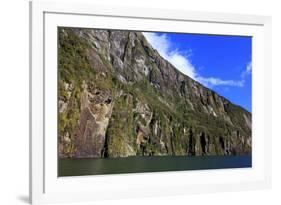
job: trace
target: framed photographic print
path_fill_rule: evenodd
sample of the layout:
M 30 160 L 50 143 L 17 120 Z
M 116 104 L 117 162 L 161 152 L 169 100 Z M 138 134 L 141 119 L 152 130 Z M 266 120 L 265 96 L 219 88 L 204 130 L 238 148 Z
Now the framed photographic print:
M 113 7 L 86 4 L 39 2 L 30 2 L 30 93 L 30 199 L 33 204 L 118 198 L 184 194 L 204 192 L 244 190 L 271 187 L 271 90 L 270 17 L 261 16 L 166 10 Z

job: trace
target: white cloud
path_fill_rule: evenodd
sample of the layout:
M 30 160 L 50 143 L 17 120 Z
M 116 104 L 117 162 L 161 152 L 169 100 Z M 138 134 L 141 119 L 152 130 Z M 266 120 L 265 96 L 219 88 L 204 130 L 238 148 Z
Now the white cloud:
M 224 85 L 226 86 L 230 86 L 243 87 L 245 82 L 244 80 L 235 81 L 233 80 L 222 80 L 218 78 L 208 77 L 210 78 L 198 77 L 197 80 L 203 84 L 208 87 Z
M 170 56 L 168 61 L 170 61 L 178 70 L 194 79 L 195 79 L 197 75 L 194 67 L 188 59 L 184 56 L 177 52 L 172 52 Z
M 184 54 L 173 48 L 172 42 L 169 40 L 165 34 L 159 35 L 155 33 L 153 33 L 143 32 L 143 34 L 151 45 L 154 48 L 159 52 L 161 56 L 167 60 L 173 65 L 181 72 L 186 75 L 187 75 L 193 79 L 198 81 L 208 87 L 219 86 L 230 86 L 243 87 L 244 85 L 244 81 L 243 79 L 238 81 L 230 80 L 223 80 L 219 78 L 211 77 L 206 78 L 206 77 L 201 76 L 197 73 L 195 68 L 192 64 L 189 58 L 189 55 Z M 245 72 L 250 72 L 251 68 L 251 67 L 250 63 L 247 67 L 247 71 Z
M 249 62 L 246 67 L 246 69 L 242 72 L 241 77 L 243 78 L 247 75 L 251 73 L 252 69 L 252 62 Z
M 171 43 L 165 34 L 159 35 L 158 35 L 154 33 L 149 33 L 143 32 L 144 35 L 153 48 L 157 49 L 161 56 L 167 60 L 173 65 L 180 71 L 184 74 L 194 79 L 196 78 L 196 72 L 194 67 L 189 60 L 187 55 L 184 55 L 176 50 L 172 50 L 172 45 Z

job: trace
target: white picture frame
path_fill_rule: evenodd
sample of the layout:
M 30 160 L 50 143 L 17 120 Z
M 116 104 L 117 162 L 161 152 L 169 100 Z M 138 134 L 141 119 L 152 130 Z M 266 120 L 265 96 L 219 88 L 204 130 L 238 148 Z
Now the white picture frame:
M 271 187 L 271 18 L 264 16 L 195 12 L 180 10 L 168 10 L 145 8 L 106 7 L 99 5 L 76 3 L 49 2 L 38 1 L 30 3 L 30 203 L 39 204 L 54 202 L 67 202 L 135 197 L 171 195 L 225 191 L 233 191 L 266 188 Z M 57 177 L 57 137 L 56 133 L 57 95 L 52 91 L 57 90 L 56 33 L 57 26 L 87 27 L 94 28 L 106 28 L 153 31 L 167 31 L 218 34 L 249 35 L 253 36 L 253 143 L 253 168 L 229 170 L 208 170 L 173 172 L 89 176 L 81 177 Z

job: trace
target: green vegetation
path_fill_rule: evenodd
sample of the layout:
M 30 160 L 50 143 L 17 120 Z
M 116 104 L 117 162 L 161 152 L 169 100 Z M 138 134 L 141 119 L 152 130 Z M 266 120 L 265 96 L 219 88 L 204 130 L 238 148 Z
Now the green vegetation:
M 88 59 L 86 54 L 89 48 L 86 42 L 80 40 L 72 31 L 66 29 L 63 33 L 60 27 L 58 32 L 59 38 L 58 57 L 59 55 L 58 64 L 59 76 L 58 87 L 59 95 L 59 99 L 65 102 L 68 102 L 67 111 L 59 114 L 59 137 L 60 143 L 64 143 L 63 150 L 62 152 L 67 156 L 71 155 L 75 152 L 75 148 L 74 139 L 75 130 L 77 126 L 80 114 L 80 101 L 82 94 L 82 84 L 93 76 L 95 72 L 91 67 Z M 70 140 L 66 144 L 63 139 L 67 132 L 69 135 Z M 68 91 L 71 94 L 68 97 Z M 65 87 L 67 84 L 68 88 Z M 68 87 L 72 86 L 72 88 Z
M 233 133 L 238 131 L 242 135 L 248 135 L 252 130 L 245 128 L 244 117 L 245 111 L 239 107 L 229 103 L 225 110 L 231 121 L 206 113 L 206 108 L 204 104 L 210 104 L 209 98 L 208 93 L 206 100 L 191 94 L 189 98 L 194 106 L 194 109 L 179 92 L 178 88 L 171 82 L 161 82 L 158 88 L 153 85 L 152 80 L 157 78 L 161 75 L 157 63 L 146 59 L 146 64 L 151 67 L 149 75 L 135 80 L 135 58 L 132 58 L 123 76 L 130 78 L 126 84 L 118 79 L 121 71 L 114 67 L 110 59 L 105 58 L 98 50 L 94 50 L 86 38 L 78 37 L 79 30 L 67 28 L 58 28 L 59 41 L 58 58 L 59 68 L 59 80 L 58 84 L 59 100 L 67 104 L 67 108 L 59 114 L 59 141 L 61 145 L 60 155 L 64 157 L 73 157 L 77 151 L 75 140 L 77 129 L 81 115 L 81 101 L 85 91 L 84 85 L 110 91 L 112 97 L 113 109 L 109 116 L 103 116 L 109 120 L 104 137 L 105 141 L 103 150 L 100 156 L 105 157 L 120 157 L 140 155 L 198 155 L 203 154 L 204 150 L 211 154 L 225 154 L 226 141 L 234 144 Z M 135 41 L 135 47 L 128 53 L 135 56 L 155 56 L 154 52 L 143 44 L 148 42 Z M 211 105 L 217 114 L 221 112 L 214 107 L 218 106 Z M 94 92 L 90 95 L 99 95 Z M 97 138 L 94 142 L 99 143 Z M 170 86 L 167 90 L 166 84 Z M 69 135 L 69 140 L 65 138 Z

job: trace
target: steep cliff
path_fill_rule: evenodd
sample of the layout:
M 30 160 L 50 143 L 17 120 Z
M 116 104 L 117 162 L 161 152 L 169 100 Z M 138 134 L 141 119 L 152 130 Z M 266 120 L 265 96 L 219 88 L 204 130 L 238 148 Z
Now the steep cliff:
M 59 76 L 59 154 L 61 158 L 70 157 L 76 158 L 99 157 L 122 157 L 139 155 L 143 156 L 178 155 L 232 155 L 251 154 L 251 113 L 238 106 L 187 76 L 181 73 L 163 58 L 159 54 L 146 40 L 141 32 L 116 31 L 72 28 L 58 28 Z

